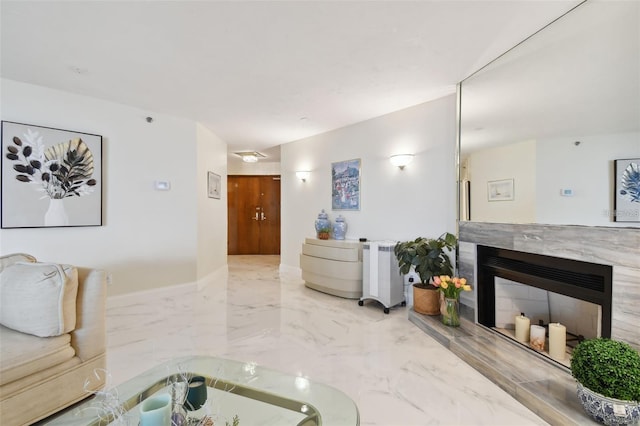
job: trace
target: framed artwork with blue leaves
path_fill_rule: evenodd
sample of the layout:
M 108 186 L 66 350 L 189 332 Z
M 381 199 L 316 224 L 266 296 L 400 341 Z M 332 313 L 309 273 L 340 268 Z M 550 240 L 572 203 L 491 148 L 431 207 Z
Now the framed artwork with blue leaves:
M 621 159 L 615 160 L 615 185 L 614 208 L 614 222 L 640 222 L 640 158 L 634 158 L 632 159 Z

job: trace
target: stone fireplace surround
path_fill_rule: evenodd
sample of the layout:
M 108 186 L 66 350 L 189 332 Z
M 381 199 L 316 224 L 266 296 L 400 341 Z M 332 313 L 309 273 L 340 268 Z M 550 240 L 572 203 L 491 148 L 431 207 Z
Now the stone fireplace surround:
M 470 297 L 463 293 L 462 304 L 463 319 L 461 328 L 444 327 L 438 317 L 430 317 L 409 311 L 409 319 L 542 418 L 552 424 L 595 424 L 583 411 L 577 400 L 575 382 L 568 369 L 535 353 L 477 323 L 475 306 L 476 246 L 481 245 L 609 265 L 613 269 L 612 293 L 611 337 L 621 340 L 640 350 L 640 333 L 637 328 L 640 323 L 640 290 L 640 229 L 577 226 L 459 222 L 458 274 L 467 277 L 474 285 L 474 291 Z
M 611 337 L 628 343 L 640 351 L 640 332 L 638 326 L 640 322 L 640 248 L 640 228 L 619 228 L 553 225 L 480 223 L 472 222 L 459 222 L 459 236 L 460 246 L 458 263 L 460 275 L 467 277 L 475 286 L 476 268 L 476 246 L 481 245 L 606 265 L 613 266 L 612 287 Z M 475 307 L 475 300 L 462 301 Z

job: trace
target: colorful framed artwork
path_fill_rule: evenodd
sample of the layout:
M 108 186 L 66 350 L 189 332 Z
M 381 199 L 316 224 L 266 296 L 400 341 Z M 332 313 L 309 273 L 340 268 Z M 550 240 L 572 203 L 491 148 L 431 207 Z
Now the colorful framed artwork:
M 332 210 L 360 210 L 361 169 L 361 159 L 350 160 L 332 163 L 331 167 L 332 183 Z
M 635 158 L 631 159 L 621 159 L 615 160 L 615 172 L 614 221 L 619 222 L 640 222 L 640 158 Z
M 75 227 L 80 226 L 102 226 L 102 136 L 86 133 L 7 121 L 2 121 L 1 202 L 1 228 Z
M 208 174 L 208 197 L 210 198 L 221 199 L 221 176 L 209 171 Z
M 487 191 L 488 189 L 488 201 L 512 201 L 514 198 L 514 179 L 502 179 L 504 180 L 489 181 Z

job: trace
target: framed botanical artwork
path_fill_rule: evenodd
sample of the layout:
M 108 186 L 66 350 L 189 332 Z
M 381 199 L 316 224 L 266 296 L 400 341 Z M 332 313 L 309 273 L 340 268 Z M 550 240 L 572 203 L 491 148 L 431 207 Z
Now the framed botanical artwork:
M 505 179 L 501 180 L 489 181 L 487 190 L 488 192 L 488 201 L 510 201 L 514 199 L 514 179 Z
M 221 199 L 221 176 L 209 171 L 208 174 L 208 197 L 210 198 Z
M 1 202 L 1 228 L 12 228 L 102 226 L 102 136 L 86 133 L 7 121 L 2 121 Z
M 360 210 L 361 166 L 361 159 L 355 159 L 332 163 L 331 169 L 332 181 L 332 210 Z
M 615 160 L 615 180 L 614 213 L 614 221 L 619 222 L 640 222 L 640 158 L 634 158 L 632 159 L 621 159 Z

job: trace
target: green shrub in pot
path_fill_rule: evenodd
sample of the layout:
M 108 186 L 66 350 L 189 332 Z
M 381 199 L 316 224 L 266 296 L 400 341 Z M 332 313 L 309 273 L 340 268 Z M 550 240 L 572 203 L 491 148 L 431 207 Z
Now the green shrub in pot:
M 572 354 L 571 363 L 571 372 L 575 379 L 586 388 L 610 398 L 634 401 L 640 401 L 640 354 L 629 345 L 623 342 L 604 338 L 598 338 L 584 341 L 577 345 Z
M 572 354 L 571 365 L 572 374 L 578 382 L 577 389 L 577 396 L 585 411 L 593 418 L 599 422 L 609 426 L 640 425 L 640 354 L 629 345 L 622 342 L 604 338 L 598 338 L 584 341 L 577 345 Z

